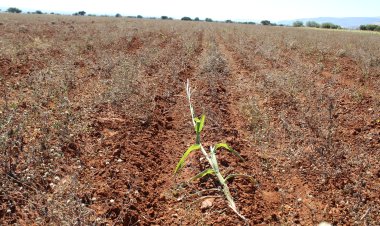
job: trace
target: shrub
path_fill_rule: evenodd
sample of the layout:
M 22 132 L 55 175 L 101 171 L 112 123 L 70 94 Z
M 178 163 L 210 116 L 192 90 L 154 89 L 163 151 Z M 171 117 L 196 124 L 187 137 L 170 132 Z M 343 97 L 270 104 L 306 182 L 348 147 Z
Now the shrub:
M 332 25 L 332 23 L 323 23 L 322 22 L 321 27 L 324 28 L 330 29 Z
M 369 25 L 366 25 L 366 30 L 368 30 L 372 31 L 376 30 L 376 28 L 380 26 L 372 24 L 371 24 L 367 24 Z
M 214 21 L 210 18 L 206 18 L 205 21 L 208 22 L 212 22 Z
M 161 16 L 161 19 L 164 20 L 168 20 L 170 18 L 167 16 Z
M 193 20 L 189 17 L 182 17 L 181 20 L 186 21 L 191 21 Z
M 231 20 L 227 20 L 224 22 L 229 23 L 233 23 L 233 21 Z
M 77 16 L 80 15 L 78 16 L 83 16 L 87 13 L 84 11 L 81 11 L 77 12 L 72 15 Z
M 304 26 L 302 21 L 294 21 L 293 23 L 293 27 L 303 27 Z
M 307 27 L 312 27 L 319 28 L 320 26 L 320 24 L 314 21 L 307 21 L 306 24 Z
M 20 13 L 23 11 L 19 9 L 14 7 L 11 7 L 7 9 L 7 12 L 12 13 Z
M 328 22 L 326 23 L 322 23 L 321 26 L 322 28 L 329 29 L 341 29 L 341 26 L 333 24 L 333 23 Z
M 36 9 L 35 14 L 43 14 L 42 11 L 38 10 L 37 11 Z
M 365 25 L 360 25 L 360 30 L 376 31 L 380 31 L 380 26 L 378 25 L 372 24 L 369 24 Z
M 138 20 L 139 19 L 142 19 L 144 17 L 140 15 L 137 15 Z
M 271 22 L 268 20 L 262 20 L 261 23 L 263 25 L 268 26 L 266 25 L 271 25 Z
M 118 13 L 114 16 L 117 17 L 122 17 L 122 15 Z

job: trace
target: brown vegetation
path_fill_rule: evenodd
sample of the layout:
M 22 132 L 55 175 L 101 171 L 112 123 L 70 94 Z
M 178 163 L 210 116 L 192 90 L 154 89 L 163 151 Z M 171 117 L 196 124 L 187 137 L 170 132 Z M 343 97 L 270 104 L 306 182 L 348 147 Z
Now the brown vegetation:
M 237 150 L 247 162 L 240 162 L 226 153 L 220 153 L 219 159 L 224 175 L 232 171 L 252 175 L 257 184 L 237 178 L 229 186 L 240 212 L 253 224 L 293 225 L 314 225 L 324 220 L 337 225 L 374 225 L 380 221 L 380 154 L 380 35 L 373 34 L 291 28 L 197 22 L 137 20 L 116 18 L 76 17 L 49 15 L 19 15 L 1 14 L 0 46 L 0 224 L 70 224 L 179 225 L 212 224 L 236 225 L 245 223 L 229 209 L 220 192 L 214 189 L 218 184 L 212 177 L 189 183 L 182 182 L 204 169 L 205 162 L 200 153 L 193 154 L 179 177 L 174 177 L 173 170 L 186 148 L 194 142 L 185 94 L 185 82 L 189 78 L 196 91 L 192 94 L 197 101 L 196 111 L 208 115 L 202 140 L 205 146 L 224 140 Z

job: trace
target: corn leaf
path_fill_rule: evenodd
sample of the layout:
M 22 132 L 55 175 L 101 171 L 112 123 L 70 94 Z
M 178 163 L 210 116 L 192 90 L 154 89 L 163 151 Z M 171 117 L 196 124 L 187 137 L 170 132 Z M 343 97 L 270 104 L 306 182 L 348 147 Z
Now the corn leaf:
M 175 169 L 174 174 L 178 172 L 178 170 L 182 168 L 185 161 L 188 156 L 192 151 L 200 149 L 200 145 L 199 144 L 195 144 L 195 145 L 190 146 L 187 150 L 183 155 L 177 165 Z
M 195 131 L 198 133 L 200 133 L 202 130 L 204 126 L 205 120 L 205 116 L 203 113 L 200 119 L 197 117 L 194 118 L 195 124 Z
M 256 180 L 251 176 L 243 174 L 232 174 L 228 175 L 225 179 L 225 181 L 229 181 L 228 180 L 233 178 L 236 177 L 244 177 L 248 179 L 249 179 L 252 184 L 256 184 Z
M 243 161 L 245 161 L 240 155 L 240 154 L 230 147 L 228 144 L 224 143 L 219 143 L 215 145 L 214 149 L 215 151 L 219 148 L 225 148 L 225 149 L 233 154 L 239 158 Z
M 212 169 L 207 169 L 202 172 L 193 177 L 189 180 L 189 182 L 203 177 L 209 174 L 213 174 L 216 172 Z
M 201 132 L 203 128 L 205 121 L 205 116 L 203 113 L 200 120 L 199 129 L 198 127 L 199 130 L 197 131 Z
M 198 132 L 198 130 L 200 123 L 200 119 L 197 117 L 195 117 L 194 120 L 195 125 L 194 126 L 195 131 Z

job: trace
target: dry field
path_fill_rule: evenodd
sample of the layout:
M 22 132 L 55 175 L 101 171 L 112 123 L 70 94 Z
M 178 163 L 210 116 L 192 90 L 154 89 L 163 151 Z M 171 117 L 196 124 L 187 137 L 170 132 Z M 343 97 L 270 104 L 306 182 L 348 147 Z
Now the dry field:
M 0 224 L 39 225 L 269 225 L 315 225 L 324 220 L 335 225 L 379 225 L 380 218 L 380 35 L 370 33 L 198 22 L 139 20 L 116 18 L 0 14 Z M 195 139 L 185 92 L 185 83 L 188 78 L 195 91 L 193 95 L 197 112 L 207 114 L 202 140 L 207 145 L 221 141 L 227 142 L 247 160 L 241 162 L 227 153 L 221 152 L 219 158 L 223 173 L 234 172 L 249 174 L 255 178 L 255 183 L 237 177 L 229 186 L 238 208 L 250 222 L 243 222 L 227 205 L 220 191 L 213 189 L 220 186 L 212 176 L 189 183 L 184 182 L 206 166 L 200 152 L 191 155 L 189 161 L 178 176 L 173 176 L 173 170 L 185 150 Z M 202 206 L 206 199 L 209 206 Z

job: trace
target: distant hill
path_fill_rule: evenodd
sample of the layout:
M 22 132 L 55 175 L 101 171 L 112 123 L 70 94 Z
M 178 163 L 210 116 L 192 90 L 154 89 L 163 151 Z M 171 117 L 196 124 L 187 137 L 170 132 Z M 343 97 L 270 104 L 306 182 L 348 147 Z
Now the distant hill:
M 380 17 L 346 17 L 342 18 L 330 17 L 320 17 L 318 18 L 304 18 L 300 19 L 290 20 L 279 21 L 278 23 L 281 24 L 292 25 L 293 22 L 299 20 L 299 21 L 303 21 L 304 23 L 308 21 L 315 21 L 319 23 L 330 22 L 341 26 L 345 28 L 357 28 L 361 25 L 366 24 L 380 24 Z

